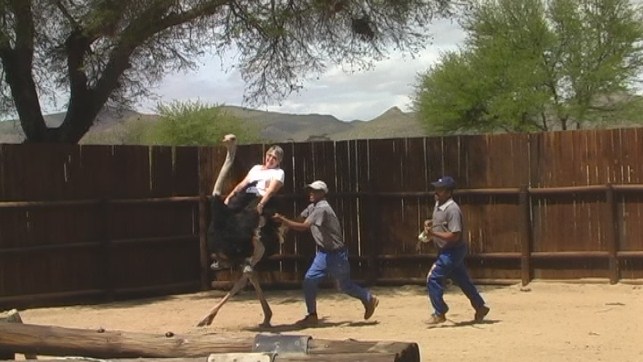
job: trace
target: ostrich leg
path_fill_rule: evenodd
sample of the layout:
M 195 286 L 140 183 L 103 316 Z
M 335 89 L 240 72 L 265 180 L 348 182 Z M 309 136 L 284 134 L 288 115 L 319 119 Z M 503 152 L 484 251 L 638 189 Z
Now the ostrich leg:
M 262 327 L 271 327 L 270 323 L 272 316 L 272 312 L 270 307 L 264 295 L 259 282 L 254 272 L 249 273 L 249 280 L 255 289 L 258 300 L 260 301 L 264 316 L 264 321 L 259 325 Z
M 247 284 L 249 277 L 249 273 L 244 273 L 241 277 L 234 285 L 230 292 L 227 293 L 206 315 L 197 325 L 198 327 L 210 325 L 220 309 L 229 299 L 240 291 Z
M 243 268 L 244 273 L 251 273 L 254 271 L 254 267 L 263 257 L 265 253 L 265 248 L 264 244 L 260 240 L 260 228 L 256 228 L 252 239 L 253 251 L 252 255 L 247 262 L 247 265 Z

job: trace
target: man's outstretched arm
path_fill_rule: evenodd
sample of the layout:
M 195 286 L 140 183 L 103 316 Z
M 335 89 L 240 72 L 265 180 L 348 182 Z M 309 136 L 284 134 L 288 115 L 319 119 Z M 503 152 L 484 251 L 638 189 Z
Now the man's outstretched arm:
M 310 229 L 311 223 L 307 220 L 302 221 L 304 222 L 300 222 L 289 219 L 284 216 L 280 214 L 276 213 L 273 217 L 273 221 L 274 220 L 281 223 L 290 229 L 298 231 L 305 231 Z

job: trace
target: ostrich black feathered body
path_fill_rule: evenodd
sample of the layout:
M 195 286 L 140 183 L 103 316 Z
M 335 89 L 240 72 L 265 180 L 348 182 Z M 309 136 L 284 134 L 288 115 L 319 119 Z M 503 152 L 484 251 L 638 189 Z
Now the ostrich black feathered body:
M 243 191 L 236 194 L 230 201 L 227 206 L 224 202 L 224 198 L 215 194 L 211 200 L 211 220 L 207 235 L 208 248 L 211 253 L 221 253 L 225 255 L 234 263 L 240 263 L 244 259 L 251 256 L 253 251 L 252 238 L 259 224 L 260 218 L 256 210 L 259 199 L 255 194 L 247 193 Z M 278 224 L 271 219 L 274 212 L 273 202 L 269 202 L 264 209 L 265 225 L 259 230 L 260 240 L 266 249 L 264 257 L 278 253 L 280 240 Z M 250 184 L 246 188 L 254 186 Z

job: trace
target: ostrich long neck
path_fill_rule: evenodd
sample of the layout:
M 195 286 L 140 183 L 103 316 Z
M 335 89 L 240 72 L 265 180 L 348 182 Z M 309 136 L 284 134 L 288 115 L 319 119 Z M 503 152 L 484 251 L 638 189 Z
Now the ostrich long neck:
M 223 165 L 219 173 L 212 192 L 213 195 L 221 195 L 223 186 L 223 182 L 228 175 L 232 164 L 234 160 L 236 152 L 236 146 L 233 142 L 232 144 L 226 144 L 227 152 L 226 157 Z

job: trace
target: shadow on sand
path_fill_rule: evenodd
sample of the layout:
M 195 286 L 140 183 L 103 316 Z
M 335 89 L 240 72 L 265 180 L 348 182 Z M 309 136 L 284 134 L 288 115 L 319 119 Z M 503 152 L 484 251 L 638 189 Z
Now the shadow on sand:
M 260 332 L 279 333 L 297 331 L 308 329 L 330 328 L 342 326 L 357 327 L 378 325 L 379 321 L 358 321 L 360 322 L 346 321 L 330 322 L 325 318 L 321 318 L 316 325 L 307 325 L 295 323 L 289 324 L 280 324 L 267 327 L 261 326 L 256 326 L 245 328 L 243 329 L 247 331 Z
M 475 320 L 462 321 L 458 322 L 450 320 L 446 320 L 451 323 L 445 323 L 434 325 L 427 325 L 427 329 L 455 328 L 462 327 L 468 327 L 479 328 L 483 325 L 487 325 L 499 323 L 500 320 L 487 319 L 480 322 L 476 322 Z

